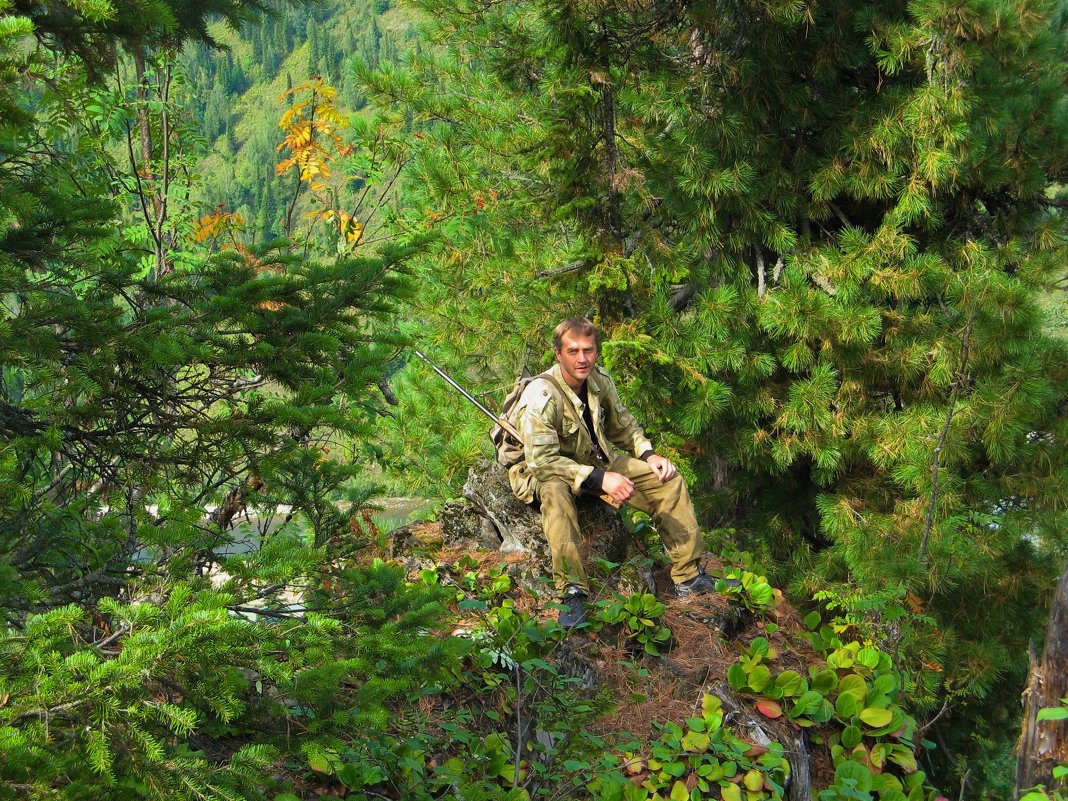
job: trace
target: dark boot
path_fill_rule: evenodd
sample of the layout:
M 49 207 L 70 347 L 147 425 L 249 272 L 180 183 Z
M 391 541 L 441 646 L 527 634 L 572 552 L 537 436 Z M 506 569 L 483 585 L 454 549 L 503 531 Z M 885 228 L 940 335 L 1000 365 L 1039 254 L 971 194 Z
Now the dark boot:
M 677 598 L 686 598 L 698 594 L 703 594 L 711 592 L 715 589 L 715 580 L 705 572 L 705 567 L 698 565 L 698 575 L 687 581 L 675 584 L 675 590 Z
M 565 591 L 559 603 L 567 608 L 560 611 L 558 620 L 561 626 L 566 629 L 573 628 L 586 623 L 586 607 L 587 597 L 584 591 L 579 587 L 571 585 Z

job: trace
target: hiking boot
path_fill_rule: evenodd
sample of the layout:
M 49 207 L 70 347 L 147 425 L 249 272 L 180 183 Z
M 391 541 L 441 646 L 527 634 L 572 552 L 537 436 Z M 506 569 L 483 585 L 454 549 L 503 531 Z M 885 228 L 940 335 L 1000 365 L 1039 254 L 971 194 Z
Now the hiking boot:
M 586 605 L 587 597 L 584 591 L 579 587 L 571 585 L 566 590 L 559 603 L 567 608 L 560 611 L 558 619 L 559 623 L 563 628 L 568 629 L 584 624 L 586 620 Z
M 691 579 L 680 583 L 675 584 L 676 597 L 681 598 L 686 598 L 698 594 L 703 594 L 711 592 L 715 589 L 715 580 L 707 574 L 703 566 L 698 566 L 698 575 Z

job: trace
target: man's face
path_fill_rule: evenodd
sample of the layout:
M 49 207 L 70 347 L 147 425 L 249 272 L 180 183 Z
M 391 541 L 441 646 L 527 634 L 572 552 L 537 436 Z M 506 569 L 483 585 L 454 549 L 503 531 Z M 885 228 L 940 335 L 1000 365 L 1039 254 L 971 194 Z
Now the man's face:
M 565 381 L 573 390 L 578 391 L 594 367 L 598 354 L 597 347 L 593 336 L 578 336 L 569 331 L 562 335 L 560 349 L 555 352 L 556 360 L 560 365 L 562 374 Z

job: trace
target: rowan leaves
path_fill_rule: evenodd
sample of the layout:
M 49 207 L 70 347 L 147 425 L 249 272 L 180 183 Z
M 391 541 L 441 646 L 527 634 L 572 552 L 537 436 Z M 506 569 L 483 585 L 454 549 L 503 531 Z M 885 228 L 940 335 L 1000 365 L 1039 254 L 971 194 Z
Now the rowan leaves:
M 336 90 L 317 75 L 311 80 L 283 93 L 282 98 L 291 98 L 293 102 L 281 118 L 278 126 L 286 133 L 277 148 L 278 152 L 289 152 L 289 156 L 276 165 L 276 174 L 280 176 L 296 169 L 301 181 L 308 182 L 314 191 L 325 191 L 328 187 L 327 182 L 331 176 L 330 164 L 339 152 L 345 149 L 345 144 L 338 132 L 347 124 L 335 104 Z

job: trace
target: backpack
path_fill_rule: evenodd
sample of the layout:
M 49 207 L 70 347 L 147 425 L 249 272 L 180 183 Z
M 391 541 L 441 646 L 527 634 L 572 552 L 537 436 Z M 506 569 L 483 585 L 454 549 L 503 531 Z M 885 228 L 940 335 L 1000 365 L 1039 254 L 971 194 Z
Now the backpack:
M 490 430 L 490 438 L 495 448 L 497 461 L 504 467 L 508 468 L 522 461 L 524 456 L 523 444 L 498 423 Z M 537 376 L 532 376 L 525 367 L 517 379 L 513 388 L 504 399 L 500 410 L 499 417 L 514 425 L 513 414 L 520 398 L 528 385 Z

